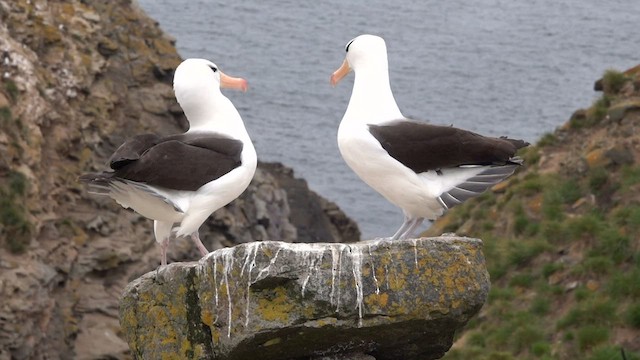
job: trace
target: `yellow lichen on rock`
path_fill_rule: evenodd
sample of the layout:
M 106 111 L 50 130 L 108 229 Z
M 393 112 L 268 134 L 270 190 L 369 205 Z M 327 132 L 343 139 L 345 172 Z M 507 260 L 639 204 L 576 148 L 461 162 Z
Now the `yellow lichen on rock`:
M 290 313 L 295 307 L 290 301 L 286 294 L 286 288 L 280 286 L 273 289 L 273 297 L 267 298 L 260 298 L 258 301 L 258 306 L 256 310 L 258 316 L 267 321 L 278 321 L 283 323 L 287 323 L 290 317 Z
M 364 301 L 370 311 L 375 313 L 381 310 L 387 308 L 389 300 L 389 295 L 382 292 L 378 294 L 375 293 L 368 295 L 364 298 Z

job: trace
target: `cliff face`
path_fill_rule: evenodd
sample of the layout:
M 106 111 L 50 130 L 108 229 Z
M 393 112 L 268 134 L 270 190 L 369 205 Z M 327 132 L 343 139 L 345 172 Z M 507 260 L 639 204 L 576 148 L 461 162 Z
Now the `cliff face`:
M 640 218 L 640 106 L 640 66 L 623 73 L 608 71 L 595 87 L 605 92 L 589 108 L 576 111 L 565 125 L 545 136 L 523 154 L 525 166 L 506 183 L 495 187 L 494 191 L 454 209 L 438 221 L 427 233 L 436 234 L 447 231 L 482 237 L 484 244 L 492 284 L 488 302 L 477 319 L 471 321 L 465 332 L 445 358 L 450 359 L 486 358 L 515 359 L 623 359 L 622 348 L 628 359 L 640 359 Z
M 103 2 L 24 0 L 0 1 L 0 331 L 0 359 L 67 359 L 128 358 L 128 345 L 121 339 L 117 317 L 119 296 L 128 281 L 158 266 L 159 254 L 153 238 L 149 221 L 121 208 L 108 198 L 89 197 L 75 179 L 83 172 L 103 169 L 108 155 L 130 135 L 148 132 L 168 134 L 184 130 L 186 122 L 171 89 L 172 71 L 181 61 L 171 40 L 129 0 Z M 289 171 L 270 171 L 262 163 L 251 186 L 240 199 L 218 212 L 201 227 L 201 237 L 209 249 L 255 240 L 311 241 L 315 238 L 337 241 L 353 241 L 359 238 L 357 227 L 332 204 L 319 198 Z M 188 241 L 177 239 L 169 248 L 169 261 L 196 260 L 198 254 Z M 298 230 L 302 223 L 292 214 L 301 212 L 325 225 L 321 228 Z M 312 206 L 298 206 L 299 201 L 291 201 L 283 180 L 298 183 L 298 198 Z

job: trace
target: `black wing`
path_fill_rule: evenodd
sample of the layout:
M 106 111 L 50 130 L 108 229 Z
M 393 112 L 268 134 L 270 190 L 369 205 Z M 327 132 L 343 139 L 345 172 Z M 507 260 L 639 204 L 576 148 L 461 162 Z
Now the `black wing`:
M 131 140 L 121 146 L 112 157 L 111 166 L 115 171 L 112 177 L 124 179 L 177 190 L 196 190 L 203 185 L 224 175 L 241 165 L 242 142 L 219 134 L 182 134 L 161 138 L 148 136 L 142 135 Z
M 133 161 L 140 159 L 140 157 L 146 150 L 159 143 L 161 139 L 158 135 L 152 134 L 142 134 L 134 137 L 128 140 L 119 147 L 112 155 L 108 161 L 109 166 L 114 170 L 122 167 Z
M 398 120 L 384 125 L 369 125 L 369 131 L 381 144 L 384 149 L 394 158 L 417 173 L 464 165 L 501 165 L 510 163 L 518 149 L 528 145 L 526 141 L 503 138 L 487 137 L 468 131 L 451 127 L 433 125 L 411 121 Z

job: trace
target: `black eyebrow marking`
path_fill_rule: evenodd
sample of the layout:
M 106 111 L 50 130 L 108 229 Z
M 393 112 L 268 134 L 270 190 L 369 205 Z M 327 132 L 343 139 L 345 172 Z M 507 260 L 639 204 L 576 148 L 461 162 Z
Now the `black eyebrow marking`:
M 347 53 L 349 50 L 350 45 L 352 44 L 355 39 L 353 39 L 346 45 L 345 50 Z

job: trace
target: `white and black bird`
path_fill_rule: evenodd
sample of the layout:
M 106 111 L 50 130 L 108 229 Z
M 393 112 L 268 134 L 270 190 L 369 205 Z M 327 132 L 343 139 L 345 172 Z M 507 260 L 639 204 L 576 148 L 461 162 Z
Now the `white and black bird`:
M 255 173 L 257 162 L 256 152 L 240 115 L 230 100 L 222 94 L 220 88 L 233 88 L 246 91 L 248 83 L 244 79 L 230 77 L 221 72 L 216 64 L 204 59 L 187 59 L 176 68 L 173 83 L 175 95 L 191 127 L 185 133 L 162 137 L 152 134 L 139 135 L 128 140 L 118 148 L 108 161 L 111 171 L 81 175 L 80 181 L 87 183 L 91 193 L 109 196 L 125 208 L 130 208 L 145 217 L 154 220 L 154 233 L 161 250 L 161 265 L 167 264 L 167 249 L 171 236 L 190 236 L 202 255 L 209 253 L 200 240 L 198 230 L 201 225 L 212 213 L 234 200 L 247 188 Z
M 398 107 L 390 87 L 386 43 L 381 37 L 365 34 L 355 38 L 346 45 L 346 58 L 341 67 L 332 74 L 330 83 L 334 86 L 352 70 L 356 73 L 353 88 L 348 106 L 340 124 L 337 138 L 340 151 L 345 161 L 360 178 L 389 201 L 403 210 L 404 222 L 391 239 L 403 239 L 409 237 L 425 219 L 434 220 L 450 208 L 478 195 L 511 175 L 523 160 L 515 156 L 517 149 L 527 146 L 527 142 L 504 137 L 492 138 L 449 126 L 437 126 L 415 121 L 404 117 Z

